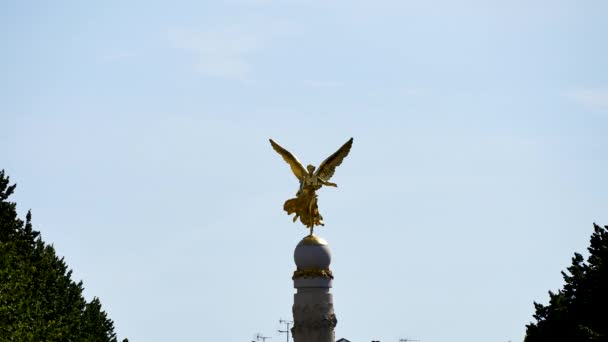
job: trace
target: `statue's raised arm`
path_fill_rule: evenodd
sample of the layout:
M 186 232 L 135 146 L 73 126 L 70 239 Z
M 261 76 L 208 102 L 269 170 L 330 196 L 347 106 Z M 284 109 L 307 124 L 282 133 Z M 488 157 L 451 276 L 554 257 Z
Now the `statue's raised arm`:
M 279 145 L 271 139 L 269 139 L 274 150 L 282 156 L 285 161 L 289 164 L 294 174 L 300 182 L 300 186 L 295 198 L 287 200 L 284 205 L 284 210 L 290 215 L 295 213 L 294 222 L 299 218 L 302 223 L 308 228 L 310 228 L 311 235 L 315 225 L 324 225 L 322 217 L 318 210 L 316 190 L 319 190 L 323 185 L 336 187 L 336 184 L 329 182 L 330 178 L 334 175 L 336 167 L 340 165 L 344 159 L 349 153 L 353 143 L 353 138 L 350 138 L 344 145 L 322 162 L 315 173 L 315 166 L 309 165 L 305 168 L 294 155 Z

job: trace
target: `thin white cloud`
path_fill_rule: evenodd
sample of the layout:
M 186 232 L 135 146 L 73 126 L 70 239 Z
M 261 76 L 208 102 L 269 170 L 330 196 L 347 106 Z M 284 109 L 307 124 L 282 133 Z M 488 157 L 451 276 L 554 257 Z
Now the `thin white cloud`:
M 400 88 L 399 91 L 400 95 L 407 97 L 418 97 L 426 95 L 430 94 L 429 93 L 428 89 L 420 88 Z
M 575 89 L 570 91 L 566 94 L 568 98 L 581 105 L 591 110 L 598 111 L 608 111 L 608 87 L 606 88 L 583 88 Z
M 317 88 L 333 88 L 345 86 L 343 82 L 336 81 L 318 80 L 308 80 L 303 83 L 307 86 Z
M 137 55 L 133 52 L 127 51 L 117 51 L 119 52 L 114 52 L 101 56 L 100 60 L 105 63 L 109 63 L 122 61 L 130 59 L 136 56 Z
M 225 30 L 201 32 L 197 32 L 186 30 L 170 30 L 169 37 L 174 46 L 177 48 L 189 51 L 195 54 L 195 70 L 209 76 L 232 79 L 245 80 L 251 71 L 251 64 L 248 58 L 251 54 L 262 46 L 262 42 L 260 38 L 243 30 L 234 28 Z

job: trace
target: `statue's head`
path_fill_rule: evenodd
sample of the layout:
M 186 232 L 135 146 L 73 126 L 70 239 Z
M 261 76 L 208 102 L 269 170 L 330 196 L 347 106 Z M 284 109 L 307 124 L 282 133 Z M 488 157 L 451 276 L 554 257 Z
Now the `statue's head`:
M 309 173 L 309 174 L 313 174 L 313 173 L 315 170 L 315 166 L 310 164 L 308 166 L 307 164 L 307 169 Z

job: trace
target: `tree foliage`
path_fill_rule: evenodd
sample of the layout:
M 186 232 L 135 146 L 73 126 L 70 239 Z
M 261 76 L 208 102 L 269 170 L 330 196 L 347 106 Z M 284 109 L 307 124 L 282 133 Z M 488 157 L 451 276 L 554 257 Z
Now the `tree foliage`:
M 9 179 L 2 170 L 0 174 L 0 341 L 85 341 L 116 342 L 113 323 L 102 309 L 99 299 L 95 298 L 89 302 L 84 299 L 82 282 L 75 283 L 71 278 L 71 273 L 63 259 L 57 257 L 53 246 L 45 244 L 41 239 L 39 232 L 32 229 L 31 212 L 27 213 L 25 222 L 18 218 L 15 203 L 8 201 L 9 196 L 14 192 L 16 185 L 10 185 Z
M 572 259 L 572 265 L 567 268 L 567 272 L 562 272 L 565 283 L 564 287 L 556 293 L 549 291 L 549 305 L 534 304 L 536 312 L 533 316 L 537 322 L 527 325 L 525 342 L 550 341 L 608 341 L 608 226 L 600 227 L 594 223 L 594 233 L 592 234 L 588 250 L 590 254 L 586 262 L 581 254 L 575 253 Z

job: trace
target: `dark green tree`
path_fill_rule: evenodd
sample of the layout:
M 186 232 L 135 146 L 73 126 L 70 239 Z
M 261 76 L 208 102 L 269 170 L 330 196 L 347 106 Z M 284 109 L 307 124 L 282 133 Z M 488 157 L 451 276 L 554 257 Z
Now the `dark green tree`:
M 25 222 L 18 218 L 15 203 L 7 201 L 9 197 L 14 191 L 16 186 L 11 184 L 3 169 L 0 173 L 0 341 L 78 341 L 113 342 L 117 341 L 112 321 L 101 308 L 101 304 L 98 298 L 94 298 L 91 302 L 87 302 L 82 295 L 83 287 L 81 282 L 76 283 L 71 280 L 71 272 L 62 258 L 58 258 L 53 247 L 44 243 L 41 239 L 39 232 L 32 229 L 31 212 L 27 213 Z
M 572 259 L 572 265 L 567 268 L 567 272 L 562 272 L 565 284 L 557 293 L 549 292 L 549 305 L 534 304 L 536 311 L 533 316 L 537 323 L 530 323 L 527 327 L 525 342 L 552 341 L 568 341 L 572 342 L 585 341 L 608 341 L 608 226 L 600 227 L 594 223 L 594 232 L 591 237 L 588 249 L 590 254 L 586 261 L 580 254 L 576 253 Z

